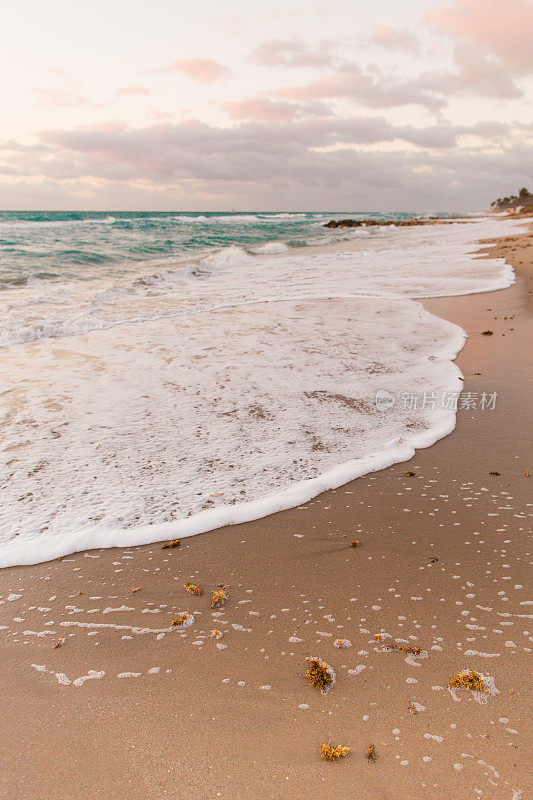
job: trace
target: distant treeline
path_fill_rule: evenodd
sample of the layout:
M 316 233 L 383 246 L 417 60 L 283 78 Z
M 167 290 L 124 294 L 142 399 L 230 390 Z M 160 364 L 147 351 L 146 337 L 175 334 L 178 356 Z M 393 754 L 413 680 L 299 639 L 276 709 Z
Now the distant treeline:
M 503 210 L 514 209 L 520 206 L 527 207 L 533 206 L 533 194 L 531 194 L 527 188 L 522 187 L 519 191 L 517 195 L 513 195 L 508 197 L 499 198 L 491 203 L 491 207 L 495 210 Z

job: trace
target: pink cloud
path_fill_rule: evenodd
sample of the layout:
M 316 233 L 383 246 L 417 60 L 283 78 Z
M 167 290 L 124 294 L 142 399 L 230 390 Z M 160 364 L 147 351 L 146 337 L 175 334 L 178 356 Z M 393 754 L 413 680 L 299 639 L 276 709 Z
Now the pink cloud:
M 312 103 L 296 103 L 281 101 L 275 101 L 267 97 L 255 97 L 233 102 L 227 102 L 223 107 L 232 118 L 242 120 L 249 119 L 258 121 L 285 122 L 304 116 L 323 116 L 330 113 L 326 105 L 318 102 Z
M 458 43 L 455 47 L 454 53 L 455 61 L 459 71 L 457 78 L 459 85 L 481 96 L 495 96 L 503 98 L 519 97 L 523 94 L 513 80 L 509 70 L 502 68 L 501 63 L 489 57 L 478 48 L 465 43 Z
M 385 76 L 376 66 L 364 69 L 354 62 L 345 62 L 334 71 L 306 85 L 289 87 L 278 91 L 278 96 L 288 99 L 311 102 L 315 100 L 331 98 L 344 98 L 359 102 L 370 107 L 377 108 L 395 107 L 412 104 L 419 105 L 434 111 L 438 110 L 447 102 L 439 96 L 440 90 L 421 79 L 399 81 L 393 77 Z
M 427 14 L 426 19 L 446 31 L 457 40 L 471 42 L 487 54 L 494 56 L 518 72 L 529 72 L 533 67 L 533 47 L 532 42 L 533 20 L 533 4 L 528 0 L 506 0 L 496 3 L 491 3 L 486 0 L 456 0 L 453 4 L 441 6 Z
M 42 132 L 36 144 L 0 143 L 0 173 L 5 173 L 5 181 L 0 180 L 0 199 L 6 207 L 42 206 L 44 197 L 49 208 L 73 208 L 87 197 L 87 187 L 96 187 L 91 202 L 102 208 L 206 208 L 206 198 L 216 207 L 296 209 L 351 208 L 363 198 L 366 207 L 379 209 L 478 208 L 503 192 L 508 193 L 524 183 L 524 165 L 531 162 L 532 146 L 528 143 L 533 127 L 490 122 L 472 126 L 431 125 L 428 129 L 393 125 L 383 117 L 350 117 L 343 119 L 300 120 L 268 123 L 248 122 L 218 128 L 193 120 L 182 123 L 134 127 L 118 124 Z M 382 142 L 395 142 L 391 149 L 367 147 Z M 397 146 L 401 140 L 413 144 L 408 149 Z M 77 201 L 67 193 L 80 191 Z
M 402 50 L 414 53 L 418 52 L 419 48 L 419 43 L 415 36 L 407 29 L 396 29 L 380 23 L 375 23 L 372 32 L 372 41 L 386 49 L 391 50 Z
M 178 71 L 199 82 L 212 82 L 227 76 L 230 72 L 228 68 L 220 63 L 210 59 L 198 58 L 190 59 L 178 59 L 173 62 L 167 67 L 162 69 L 163 72 L 169 72 Z
M 334 42 L 324 41 L 315 47 L 311 47 L 299 39 L 293 38 L 291 39 L 270 39 L 261 43 L 251 56 L 252 61 L 268 66 L 300 67 L 323 66 L 330 63 L 334 60 L 333 50 Z
M 172 118 L 172 116 L 170 113 L 153 110 L 149 110 L 145 116 L 149 119 L 153 119 L 159 121 L 168 120 Z
M 149 95 L 150 93 L 147 89 L 139 86 L 126 86 L 118 89 L 115 93 L 117 96 L 138 95 Z
M 206 192 L 221 204 L 235 198 L 231 205 L 248 207 L 257 202 L 279 209 L 281 200 L 289 207 L 350 207 L 356 197 L 363 198 L 370 208 L 435 207 L 457 208 L 457 200 L 465 207 L 478 207 L 484 196 L 487 204 L 503 187 L 523 184 L 524 164 L 531 162 L 531 147 L 524 138 L 525 129 L 490 121 L 476 126 L 437 125 L 424 128 L 391 125 L 384 117 L 353 117 L 266 123 L 248 122 L 229 127 L 214 127 L 195 120 L 135 128 L 119 124 L 43 132 L 36 144 L 0 143 L 0 169 L 9 179 L 6 195 L 9 204 L 21 204 L 20 195 L 13 195 L 13 179 L 19 179 L 21 193 L 27 177 L 67 189 L 97 181 L 101 207 L 105 207 L 105 185 L 124 204 L 143 180 L 147 199 L 153 191 L 167 198 L 169 192 L 182 192 L 193 209 L 199 192 Z M 402 141 L 410 143 L 415 147 L 370 150 L 356 146 Z M 449 196 L 446 186 L 459 179 L 461 188 Z M 462 147 L 459 140 L 463 137 L 480 137 L 480 144 L 470 141 Z M 26 189 L 25 203 L 34 195 Z M 494 141 L 500 141 L 501 147 L 495 152 Z M 336 144 L 339 149 L 325 149 Z

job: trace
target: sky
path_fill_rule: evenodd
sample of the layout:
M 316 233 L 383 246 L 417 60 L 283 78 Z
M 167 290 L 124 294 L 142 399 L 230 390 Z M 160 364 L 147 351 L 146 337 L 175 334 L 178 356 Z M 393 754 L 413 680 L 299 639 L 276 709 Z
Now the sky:
M 115 0 L 83 2 L 68 0 L 19 0 L 0 7 L 0 104 L 0 209 L 149 210 L 391 210 L 422 211 L 486 209 L 491 200 L 533 183 L 533 0 L 269 0 L 264 4 L 243 0 Z

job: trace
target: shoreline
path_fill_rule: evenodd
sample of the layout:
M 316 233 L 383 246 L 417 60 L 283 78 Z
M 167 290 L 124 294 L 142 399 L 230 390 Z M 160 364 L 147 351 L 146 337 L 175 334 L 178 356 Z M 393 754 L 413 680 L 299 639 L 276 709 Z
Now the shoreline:
M 341 487 L 348 482 L 412 458 L 418 449 L 429 447 L 454 430 L 456 414 L 452 410 L 439 408 L 439 417 L 428 421 L 429 431 L 412 429 L 399 437 L 384 441 L 362 456 L 356 457 L 321 467 L 316 476 L 311 478 L 301 478 L 251 500 L 239 500 L 235 503 L 216 506 L 211 509 L 197 511 L 181 519 L 165 522 L 154 522 L 129 529 L 121 527 L 106 527 L 97 523 L 92 529 L 75 533 L 57 534 L 39 539 L 28 539 L 24 536 L 4 543 L 0 555 L 0 568 L 39 563 L 86 550 L 112 546 L 137 546 L 152 544 L 172 538 L 186 538 L 222 528 L 228 525 L 241 524 L 292 508 L 309 501 L 323 492 Z M 430 314 L 444 327 L 448 326 L 449 336 L 445 337 L 441 330 L 442 339 L 434 338 L 430 349 L 422 358 L 428 358 L 449 372 L 446 390 L 460 391 L 462 379 L 454 365 L 458 354 L 465 345 L 466 336 L 462 327 L 450 323 L 440 312 L 429 312 L 425 302 L 446 297 L 419 296 L 395 296 L 394 301 L 409 300 L 420 308 L 422 314 Z M 348 300 L 363 301 L 373 296 L 363 293 L 359 295 L 342 293 L 307 297 L 306 301 L 333 300 Z M 487 291 L 502 287 L 502 282 L 510 285 L 514 279 L 512 268 L 503 263 L 497 279 L 487 286 Z M 330 254 L 349 252 L 351 241 L 342 241 L 315 248 Z M 440 394 L 445 394 L 441 375 L 427 376 L 426 384 L 440 389 Z M 269 299 L 269 303 L 293 303 L 297 298 Z M 450 298 L 480 293 L 479 289 L 467 287 L 464 295 L 450 295 Z M 474 264 L 475 251 L 468 254 Z M 250 306 L 260 301 L 252 300 Z M 368 401 L 374 403 L 374 395 Z
M 341 797 L 449 800 L 456 797 L 513 800 L 528 796 L 527 767 L 526 671 L 530 648 L 525 590 L 527 583 L 526 558 L 528 442 L 527 385 L 520 375 L 533 327 L 531 311 L 532 234 L 502 238 L 489 255 L 505 254 L 517 271 L 517 282 L 508 289 L 489 293 L 419 300 L 428 311 L 465 327 L 471 336 L 457 360 L 469 392 L 495 391 L 499 395 L 495 410 L 460 410 L 455 433 L 414 454 L 406 476 L 407 461 L 364 476 L 294 508 L 251 522 L 185 539 L 177 550 L 162 550 L 160 545 L 92 551 L 29 567 L 0 570 L 0 630 L 7 708 L 2 722 L 5 746 L 0 758 L 0 797 L 6 800 L 61 800 L 157 798 L 250 800 L 273 796 L 282 799 Z M 456 703 L 445 688 L 450 676 L 467 667 L 492 675 L 500 693 L 481 706 L 468 696 Z M 338 682 L 326 696 L 316 695 L 300 676 L 310 655 L 319 655 L 335 668 Z M 430 659 L 412 664 L 398 653 L 382 653 L 371 636 L 380 630 L 426 649 Z M 353 748 L 350 756 L 335 766 L 320 761 L 319 748 L 328 739 Z M 229 599 L 222 611 L 209 611 L 210 592 L 221 582 L 229 584 Z M 195 619 L 188 631 L 169 630 L 172 617 L 187 610 Z M 191 597 L 181 587 L 190 580 L 205 588 L 202 597 Z M 363 753 L 374 743 L 379 761 L 369 765 Z M 335 638 L 349 638 L 351 649 L 333 647 Z M 220 641 L 210 636 L 211 627 L 223 629 Z M 411 701 L 427 709 L 410 714 Z M 357 537 L 362 546 L 352 550 L 347 543 Z M 67 638 L 63 647 L 51 647 L 61 635 Z

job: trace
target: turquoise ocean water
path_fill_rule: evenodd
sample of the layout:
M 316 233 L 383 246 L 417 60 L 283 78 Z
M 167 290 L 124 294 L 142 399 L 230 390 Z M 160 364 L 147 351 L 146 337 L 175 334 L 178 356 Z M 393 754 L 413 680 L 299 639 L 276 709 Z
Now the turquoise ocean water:
M 281 242 L 295 248 L 341 238 L 342 234 L 324 230 L 323 224 L 330 219 L 355 218 L 405 219 L 412 215 L 402 213 L 384 214 L 361 212 L 330 213 L 247 213 L 193 212 L 187 213 L 149 212 L 0 211 L 0 289 L 24 284 L 31 278 L 54 281 L 69 280 L 88 280 L 106 275 L 118 275 L 139 268 L 139 262 L 157 262 L 229 246 L 255 247 L 272 242 Z

